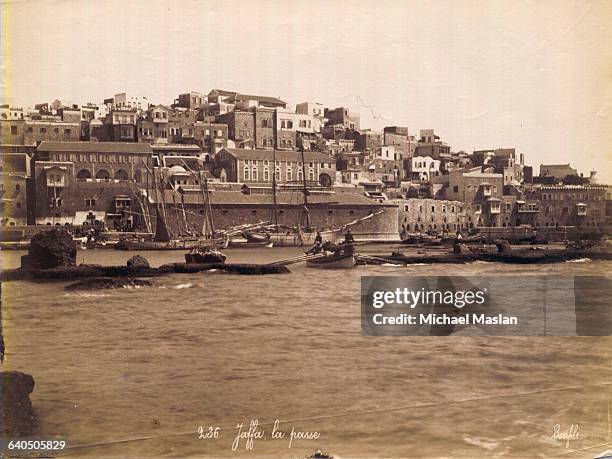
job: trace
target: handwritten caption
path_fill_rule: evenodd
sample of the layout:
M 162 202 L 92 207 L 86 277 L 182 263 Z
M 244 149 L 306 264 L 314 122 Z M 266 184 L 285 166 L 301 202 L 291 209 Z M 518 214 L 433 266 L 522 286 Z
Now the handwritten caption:
M 316 431 L 303 431 L 297 430 L 292 426 L 290 430 L 281 430 L 280 426 L 281 421 L 277 419 L 274 422 L 271 430 L 267 431 L 261 427 L 258 419 L 251 419 L 248 424 L 238 423 L 235 429 L 231 450 L 235 451 L 242 448 L 246 450 L 253 450 L 255 446 L 256 441 L 264 441 L 268 439 L 275 440 L 283 440 L 287 442 L 287 447 L 291 448 L 294 441 L 303 440 L 317 440 L 321 438 L 320 432 Z M 220 438 L 223 429 L 219 426 L 209 426 L 205 427 L 201 425 L 198 428 L 198 439 L 205 440 L 216 440 Z

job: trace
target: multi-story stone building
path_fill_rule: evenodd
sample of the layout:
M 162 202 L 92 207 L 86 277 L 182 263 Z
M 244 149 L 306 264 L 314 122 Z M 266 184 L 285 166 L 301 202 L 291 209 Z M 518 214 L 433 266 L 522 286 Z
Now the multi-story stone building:
M 461 201 L 415 198 L 410 199 L 392 200 L 388 201 L 399 206 L 398 212 L 400 235 L 412 232 L 420 232 L 433 231 L 439 233 L 447 233 L 452 234 L 460 230 L 464 230 L 468 228 L 468 218 L 465 204 Z
M 398 159 L 407 158 L 411 156 L 414 149 L 414 145 L 416 142 L 412 141 L 412 150 L 409 145 L 408 127 L 392 126 L 384 128 L 384 145 L 393 146 L 398 154 L 399 155 Z
M 356 138 L 355 141 L 355 149 L 359 151 L 370 151 L 375 149 L 385 144 L 384 137 L 383 133 L 378 132 L 374 132 L 368 129 L 369 130 L 362 130 Z
M 358 130 L 360 129 L 360 117 L 358 113 L 350 111 L 347 107 L 338 107 L 334 109 L 329 109 L 325 108 L 324 116 L 327 120 L 326 126 L 341 126 L 345 128 L 345 129 Z
M 0 155 L 0 226 L 6 226 L 23 225 L 27 224 L 27 183 L 30 168 L 29 157 L 26 153 L 7 153 L 3 151 Z
M 555 183 L 557 182 L 561 182 L 568 176 L 578 176 L 577 169 L 571 167 L 569 163 L 567 164 L 551 164 L 547 165 L 543 164 L 540 165 L 539 177 L 551 177 Z
M 415 181 L 425 182 L 429 181 L 434 177 L 438 177 L 441 173 L 440 167 L 442 162 L 427 156 L 418 156 L 407 159 L 408 164 L 407 179 Z
M 606 216 L 606 198 L 607 186 L 591 185 L 535 185 L 527 189 L 526 195 L 529 200 L 538 202 L 539 212 L 534 222 L 535 226 L 541 228 L 554 227 L 575 226 L 583 230 L 599 231 L 605 224 Z
M 255 114 L 251 111 L 244 111 L 234 110 L 234 111 L 217 116 L 216 119 L 217 123 L 227 124 L 228 128 L 228 138 L 234 141 L 237 147 L 243 148 L 246 147 L 253 147 L 255 140 Z
M 198 109 L 201 105 L 205 103 L 205 97 L 203 94 L 196 92 L 192 91 L 188 93 L 180 94 L 175 101 L 175 107 L 181 107 L 191 109 Z
M 302 102 L 304 103 L 297 104 L 295 112 L 298 114 L 308 115 L 312 120 L 312 126 L 315 133 L 320 133 L 322 128 L 324 124 L 324 107 L 321 103 L 307 102 Z
M 0 120 L 24 120 L 24 112 L 22 108 L 12 107 L 7 104 L 2 104 L 0 107 Z
M 422 129 L 420 132 L 420 137 L 414 151 L 414 156 L 429 156 L 435 159 L 440 159 L 441 155 L 450 155 L 450 146 L 440 141 L 440 137 L 435 134 L 433 129 Z
M 503 175 L 490 172 L 482 172 L 480 168 L 475 168 L 467 171 L 460 170 L 452 171 L 446 176 L 434 178 L 434 181 L 447 181 L 447 185 L 443 190 L 442 196 L 446 199 L 465 202 L 468 220 L 473 226 L 502 226 L 502 221 L 499 217 L 502 211 L 501 207 L 503 194 Z
M 195 143 L 201 147 L 203 151 L 213 157 L 219 150 L 228 146 L 228 126 L 225 124 L 197 121 L 194 126 L 195 131 L 194 138 Z
M 42 142 L 38 147 L 32 162 L 32 194 L 28 196 L 28 207 L 32 209 L 33 223 L 44 224 L 81 224 L 90 220 L 104 221 L 112 227 L 119 220 L 133 221 L 133 215 L 142 215 L 142 209 L 138 203 L 141 197 L 138 187 L 145 187 L 147 171 L 152 169 L 152 151 L 149 145 L 141 143 L 91 142 Z
M 137 108 L 112 108 L 106 117 L 103 126 L 96 129 L 90 129 L 91 133 L 91 137 L 95 137 L 99 141 L 126 142 L 136 142 L 137 138 L 137 132 L 136 128 L 138 117 Z
M 255 148 L 260 149 L 274 149 L 276 142 L 276 118 L 275 109 L 254 107 L 252 110 L 254 115 L 254 138 Z
M 335 161 L 327 155 L 313 152 L 306 152 L 263 150 L 232 149 L 228 148 L 218 152 L 215 158 L 214 175 L 223 181 L 232 182 L 257 183 L 272 183 L 272 174 L 276 174 L 276 183 L 299 182 L 305 180 L 310 183 L 317 183 L 323 186 L 332 186 L 336 173 Z M 304 161 L 305 170 L 302 165 L 302 154 Z
M 501 149 L 482 150 L 474 151 L 471 158 L 473 166 L 492 167 L 495 172 L 503 174 L 504 180 L 504 185 L 520 185 L 523 181 L 524 155 L 516 152 L 515 148 L 499 148 Z

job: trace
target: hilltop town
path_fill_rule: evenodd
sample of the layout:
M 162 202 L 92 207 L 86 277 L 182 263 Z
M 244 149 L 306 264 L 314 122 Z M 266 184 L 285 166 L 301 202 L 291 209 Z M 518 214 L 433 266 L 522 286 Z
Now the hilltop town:
M 569 164 L 540 165 L 536 171 L 515 148 L 494 148 L 469 152 L 454 151 L 434 129 L 409 130 L 406 126 L 387 126 L 381 133 L 361 126 L 359 114 L 346 107 L 331 108 L 309 101 L 291 107 L 280 98 L 213 89 L 207 95 L 195 92 L 181 94 L 169 105 L 151 103 L 147 98 L 120 93 L 98 104 L 41 103 L 30 109 L 0 106 L 2 226 L 28 233 L 27 227 L 39 225 L 103 225 L 107 230 L 154 232 L 150 208 L 161 202 L 174 209 L 176 232 L 201 227 L 207 204 L 211 208 L 217 229 L 270 220 L 273 206 L 278 224 L 297 225 L 301 209 L 307 204 L 313 226 L 330 229 L 369 215 L 376 215 L 355 229 L 355 235 L 364 239 L 397 240 L 413 233 L 446 234 L 492 229 L 502 232 L 525 227 L 549 234 L 587 234 L 608 232 L 612 215 L 607 185 L 598 183 L 595 170 L 584 176 Z

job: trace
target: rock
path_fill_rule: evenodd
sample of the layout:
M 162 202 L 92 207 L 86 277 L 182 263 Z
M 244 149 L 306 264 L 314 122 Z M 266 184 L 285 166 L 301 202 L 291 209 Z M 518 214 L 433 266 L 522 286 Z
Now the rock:
M 71 235 L 66 231 L 62 229 L 54 229 L 52 230 L 36 234 L 31 239 L 27 255 L 22 256 L 21 261 L 21 267 L 24 269 L 45 269 L 68 266 L 76 266 L 77 246 Z
M 127 266 L 130 267 L 144 268 L 148 268 L 151 266 L 150 265 L 147 259 L 139 255 L 135 255 L 130 258 L 127 262 Z
M 472 253 L 470 249 L 466 244 L 460 243 L 455 243 L 453 246 L 453 253 L 456 254 L 467 255 Z
M 130 278 L 100 278 L 96 279 L 88 279 L 76 282 L 65 287 L 65 290 L 71 291 L 78 290 L 91 290 L 104 289 L 127 288 L 149 287 L 153 285 L 150 281 Z
M 501 240 L 495 240 L 494 243 L 496 245 L 498 253 L 509 253 L 512 251 L 510 243 L 508 241 L 499 239 Z
M 0 409 L 0 426 L 5 438 L 30 436 L 34 431 L 37 424 L 36 416 L 33 410 L 29 395 L 33 390 L 35 385 L 34 380 L 30 375 L 15 371 L 7 371 L 5 372 L 0 372 L 0 395 L 2 403 L 2 409 Z

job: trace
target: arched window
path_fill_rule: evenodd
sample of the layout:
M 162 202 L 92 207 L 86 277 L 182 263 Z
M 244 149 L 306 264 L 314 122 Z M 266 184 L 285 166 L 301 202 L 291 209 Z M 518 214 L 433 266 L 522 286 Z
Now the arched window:
M 129 180 L 129 178 L 128 174 L 125 170 L 121 169 L 115 173 L 115 179 L 118 180 L 125 181 Z
M 76 176 L 77 180 L 85 180 L 93 178 L 90 171 L 86 169 L 83 169 L 79 171 Z
M 250 167 L 246 166 L 244 168 L 244 179 L 245 181 L 249 181 L 250 179 L 250 173 L 249 168 Z
M 332 181 L 330 176 L 328 174 L 324 173 L 321 173 L 319 177 L 319 182 L 321 186 L 329 187 L 332 185 Z
M 263 179 L 265 182 L 269 182 L 270 181 L 269 168 L 266 166 L 264 166 L 263 173 Z
M 253 181 L 257 181 L 258 179 L 258 171 L 256 166 L 254 166 L 253 165 L 251 173 L 253 175 L 251 176 Z
M 101 169 L 97 171 L 96 175 L 96 179 L 103 179 L 107 180 L 110 179 L 110 175 L 108 171 L 104 169 Z

